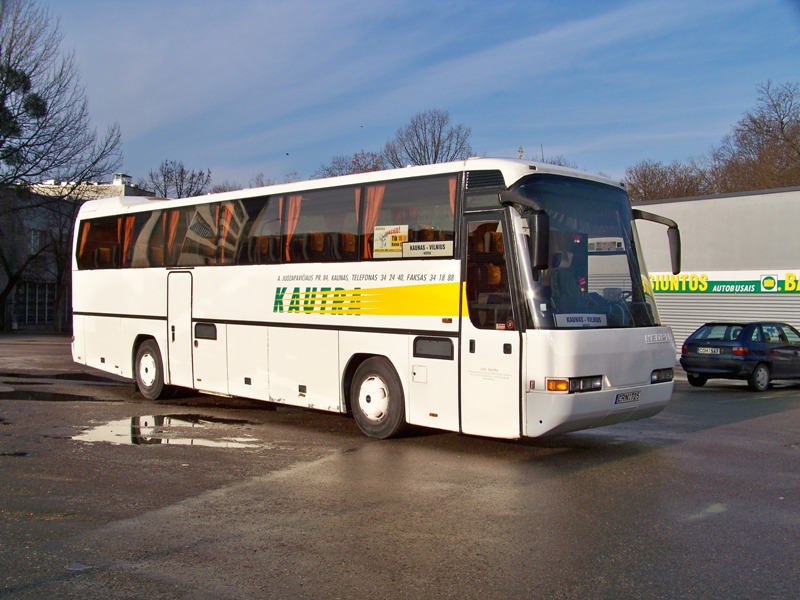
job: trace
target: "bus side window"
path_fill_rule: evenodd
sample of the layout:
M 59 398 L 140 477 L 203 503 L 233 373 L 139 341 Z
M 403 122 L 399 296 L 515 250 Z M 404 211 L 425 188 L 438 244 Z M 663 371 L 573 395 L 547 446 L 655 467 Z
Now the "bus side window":
M 264 196 L 234 201 L 236 202 L 236 215 L 240 223 L 240 229 L 236 238 L 236 248 L 233 262 L 238 265 L 249 264 L 259 264 L 257 250 L 261 249 L 260 240 L 266 237 L 258 234 L 259 221 L 267 206 L 269 198 Z M 267 244 L 262 244 L 266 249 Z
M 235 264 L 237 250 L 240 242 L 240 238 L 244 236 L 244 232 L 248 216 L 240 199 L 227 202 L 220 203 L 217 213 L 217 238 L 216 265 L 228 265 Z
M 346 187 L 329 190 L 312 191 L 290 197 L 284 235 L 288 262 L 332 262 L 356 259 L 357 216 L 356 212 L 359 189 L 354 187 Z
M 499 221 L 474 221 L 468 223 L 467 265 L 466 278 L 468 309 L 471 322 L 475 327 L 483 329 L 514 329 L 514 323 L 511 305 L 511 299 L 505 259 L 505 248 L 503 240 L 502 226 Z
M 117 268 L 120 263 L 120 251 L 121 217 L 106 217 L 83 222 L 81 233 L 78 240 L 77 261 L 80 269 L 102 269 Z
M 239 237 L 236 264 L 269 264 L 280 263 L 280 220 L 281 208 L 283 201 L 282 196 L 252 198 L 244 201 L 244 208 L 247 214 L 247 220 Z
M 383 258 L 402 258 L 400 252 L 375 252 L 375 227 L 398 228 L 407 232 L 407 242 L 426 242 L 455 240 L 455 208 L 458 178 L 454 175 L 449 175 L 402 181 L 393 181 L 367 186 L 362 237 L 362 259 Z

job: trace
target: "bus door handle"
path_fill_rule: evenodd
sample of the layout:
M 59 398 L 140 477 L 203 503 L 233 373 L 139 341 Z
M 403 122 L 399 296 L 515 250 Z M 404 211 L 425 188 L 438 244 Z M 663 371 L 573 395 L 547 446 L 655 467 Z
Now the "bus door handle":
M 475 353 L 475 341 L 476 340 L 472 339 L 470 340 L 469 341 L 469 352 L 471 353 Z
M 171 337 L 173 343 L 175 340 L 175 325 L 171 326 Z

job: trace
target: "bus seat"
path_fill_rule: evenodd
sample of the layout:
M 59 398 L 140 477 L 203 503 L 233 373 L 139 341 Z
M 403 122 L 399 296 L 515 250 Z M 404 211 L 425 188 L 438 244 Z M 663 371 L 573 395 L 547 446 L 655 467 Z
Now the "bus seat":
M 489 241 L 486 234 L 492 232 L 496 232 L 498 223 L 492 222 L 490 223 L 485 223 L 477 227 L 470 237 L 470 250 L 477 252 L 486 252 L 490 251 Z
M 119 250 L 117 245 L 112 247 L 100 247 L 95 249 L 94 256 L 94 264 L 95 268 L 114 268 L 118 267 L 118 256 Z
M 428 225 L 420 225 L 418 230 L 416 231 L 415 240 L 413 241 L 433 241 L 436 237 L 436 231 L 432 226 Z
M 260 264 L 271 262 L 270 241 L 269 237 L 265 236 L 256 237 L 255 252 L 255 263 Z
M 324 248 L 324 235 L 319 232 L 311 232 L 307 234 L 307 251 L 314 253 L 319 253 L 323 252 Z
M 288 241 L 288 255 L 287 262 L 297 263 L 302 262 L 308 262 L 306 243 L 306 235 L 300 235 L 294 234 Z
M 344 260 L 357 260 L 357 238 L 355 234 L 351 233 L 335 233 L 334 236 L 335 257 Z
M 337 234 L 317 232 L 311 232 L 306 235 L 306 255 L 309 261 L 324 262 L 336 259 L 336 250 L 335 252 L 336 243 L 335 239 Z
M 502 232 L 494 231 L 490 233 L 490 250 L 494 252 L 504 253 L 504 245 Z

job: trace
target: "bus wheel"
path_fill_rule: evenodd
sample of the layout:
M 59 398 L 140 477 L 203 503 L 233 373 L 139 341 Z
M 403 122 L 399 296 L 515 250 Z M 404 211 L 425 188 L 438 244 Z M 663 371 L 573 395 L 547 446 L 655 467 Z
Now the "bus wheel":
M 405 425 L 405 412 L 403 391 L 398 377 L 394 369 L 386 359 L 378 357 L 366 359 L 356 370 L 350 390 L 351 409 L 355 420 L 361 430 L 368 436 L 383 439 L 397 435 Z
M 163 364 L 160 351 L 157 344 L 154 340 L 146 340 L 138 348 L 135 361 L 135 378 L 138 389 L 144 397 L 151 400 L 155 400 L 161 398 L 164 394 L 165 390 L 163 370 Z

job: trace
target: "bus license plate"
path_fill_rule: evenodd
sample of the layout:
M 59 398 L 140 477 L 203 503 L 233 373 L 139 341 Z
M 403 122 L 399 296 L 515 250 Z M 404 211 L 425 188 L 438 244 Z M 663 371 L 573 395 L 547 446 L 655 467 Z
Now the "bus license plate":
M 616 397 L 615 404 L 625 403 L 638 401 L 640 397 L 640 391 L 632 391 L 634 392 L 619 393 Z

